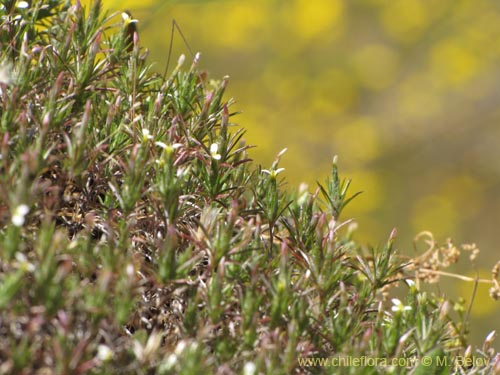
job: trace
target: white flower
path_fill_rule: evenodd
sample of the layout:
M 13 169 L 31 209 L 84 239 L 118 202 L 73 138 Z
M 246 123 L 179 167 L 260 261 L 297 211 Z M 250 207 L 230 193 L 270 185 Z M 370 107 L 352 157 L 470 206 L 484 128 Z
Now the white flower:
M 221 159 L 221 155 L 218 153 L 219 147 L 220 146 L 216 143 L 212 143 L 210 147 L 210 151 L 211 155 L 214 160 L 219 160 Z
M 270 169 L 272 170 L 263 169 L 262 172 L 263 173 L 269 174 L 271 178 L 275 179 L 277 175 L 285 170 L 285 168 L 280 168 L 276 169 Z
M 411 279 L 406 279 L 404 280 L 407 285 L 411 288 L 415 287 L 415 281 Z
M 127 26 L 131 23 L 138 23 L 138 21 L 137 19 L 133 19 L 129 13 L 127 12 L 123 12 L 121 15 L 122 19 L 124 22 L 125 26 Z
M 17 1 L 16 3 L 16 7 L 22 9 L 28 8 L 29 7 L 29 3 L 26 1 Z
M 155 142 L 155 145 L 161 148 L 166 152 L 169 154 L 174 153 L 172 152 L 179 148 L 183 146 L 182 145 L 181 143 L 176 143 L 169 145 L 168 145 L 165 143 L 160 141 L 156 141 L 158 142 Z
M 17 265 L 20 270 L 24 272 L 32 272 L 35 270 L 35 266 L 31 263 L 28 260 L 24 253 L 16 252 L 15 257 L 17 261 Z
M 415 292 L 419 290 L 418 286 L 414 280 L 410 279 L 406 279 L 404 280 L 412 292 Z
M 148 140 L 154 139 L 153 138 L 153 137 L 150 133 L 149 129 L 145 128 L 143 128 L 142 131 L 142 139 L 145 144 Z
M 107 345 L 101 344 L 98 346 L 97 358 L 102 361 L 105 362 L 106 362 L 111 360 L 113 356 L 113 352 L 112 351 Z
M 12 217 L 12 222 L 15 226 L 20 227 L 24 224 L 25 220 L 25 216 L 27 215 L 29 211 L 29 207 L 25 204 L 21 204 L 15 208 Z
M 243 374 L 246 375 L 254 375 L 256 372 L 256 365 L 252 362 L 246 362 L 243 368 Z
M 154 143 L 156 144 L 154 145 L 156 145 L 161 148 L 164 149 L 166 149 L 168 147 L 164 142 L 158 141 Z
M 394 312 L 398 312 L 409 311 L 412 309 L 411 306 L 404 306 L 402 302 L 398 299 L 397 298 L 393 298 L 392 301 L 393 305 L 391 309 Z

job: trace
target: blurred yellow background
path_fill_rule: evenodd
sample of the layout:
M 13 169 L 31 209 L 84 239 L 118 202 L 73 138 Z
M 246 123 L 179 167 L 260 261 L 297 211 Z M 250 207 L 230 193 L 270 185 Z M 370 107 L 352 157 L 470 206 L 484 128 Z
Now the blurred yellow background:
M 139 22 L 141 45 L 150 49 L 150 61 L 159 61 L 158 71 L 163 71 L 168 52 L 172 19 L 176 20 L 193 50 L 202 52 L 201 66 L 214 78 L 230 75 L 229 93 L 238 100 L 233 109 L 243 112 L 232 120 L 247 129 L 246 142 L 259 146 L 250 153 L 255 161 L 267 168 L 281 148 L 288 147 L 282 163 L 291 188 L 307 181 L 312 191 L 329 174 L 332 156 L 338 154 L 342 174 L 353 179 L 353 191 L 365 191 L 346 210 L 344 217 L 355 217 L 359 224 L 357 237 L 361 242 L 375 244 L 385 241 L 393 227 L 398 227 L 398 246 L 403 253 L 412 255 L 412 236 L 423 230 L 431 230 L 440 242 L 451 236 L 456 242 L 476 242 L 481 250 L 478 267 L 482 274 L 486 274 L 499 257 L 500 175 L 500 4 L 497 0 L 207 0 L 166 1 L 162 0 L 119 1 L 108 0 L 104 6 L 114 10 L 130 9 Z M 499 307 L 482 290 L 472 311 L 475 342 L 480 342 L 491 329 L 499 329 Z M 451 290 L 469 300 L 473 285 L 451 281 Z M 174 65 L 180 53 L 189 54 L 180 37 L 176 34 L 172 59 Z M 466 263 L 460 270 L 464 272 L 472 268 Z

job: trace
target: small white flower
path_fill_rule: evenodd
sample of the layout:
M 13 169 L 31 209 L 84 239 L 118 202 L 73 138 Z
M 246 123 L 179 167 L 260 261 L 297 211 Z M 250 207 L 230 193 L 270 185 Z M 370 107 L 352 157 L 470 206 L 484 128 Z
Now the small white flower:
M 256 365 L 252 362 L 246 362 L 244 365 L 243 370 L 243 374 L 246 375 L 254 375 L 256 372 Z
M 262 170 L 262 173 L 269 174 L 271 178 L 275 179 L 277 175 L 285 170 L 285 168 L 278 168 L 277 170 L 273 169 L 269 170 L 265 169 Z
M 127 12 L 122 12 L 121 16 L 123 21 L 126 26 L 131 23 L 138 23 L 138 21 L 137 19 L 133 19 L 129 13 Z
M 219 160 L 221 159 L 221 155 L 218 153 L 219 147 L 220 146 L 216 143 L 212 143 L 210 147 L 210 151 L 211 155 L 214 160 Z
M 29 207 L 25 204 L 21 204 L 15 208 L 12 217 L 12 222 L 15 226 L 20 227 L 24 224 L 25 220 L 25 216 L 27 215 L 29 211 Z
M 23 272 L 32 272 L 35 270 L 35 266 L 31 263 L 28 260 L 24 253 L 16 252 L 15 256 L 17 263 L 18 268 Z
M 98 347 L 97 358 L 102 361 L 105 362 L 110 361 L 113 357 L 113 353 L 111 349 L 106 345 L 102 344 L 101 343 Z
M 167 145 L 166 143 L 159 141 L 155 142 L 155 146 L 156 145 L 164 150 L 165 150 L 166 153 L 170 154 L 174 151 L 183 146 L 182 145 L 181 143 L 175 143 L 171 145 Z
M 29 3 L 26 1 L 17 1 L 16 3 L 16 7 L 22 9 L 28 8 L 29 7 Z
M 171 149 L 176 150 L 183 146 L 183 144 L 179 143 L 175 143 L 170 146 L 173 148 Z
M 414 280 L 410 279 L 406 279 L 404 280 L 412 292 L 415 292 L 419 290 L 418 286 Z
M 142 139 L 145 144 L 148 140 L 154 139 L 153 138 L 153 137 L 150 133 L 149 129 L 145 128 L 143 128 L 142 131 Z
M 391 309 L 394 312 L 398 312 L 409 311 L 412 309 L 411 306 L 404 306 L 402 302 L 398 299 L 397 298 L 393 298 L 392 301 L 393 305 Z
M 158 141 L 154 143 L 156 144 L 155 145 L 163 149 L 166 149 L 168 147 L 164 142 Z
M 411 288 L 415 287 L 415 281 L 411 279 L 406 279 L 404 280 L 407 285 Z

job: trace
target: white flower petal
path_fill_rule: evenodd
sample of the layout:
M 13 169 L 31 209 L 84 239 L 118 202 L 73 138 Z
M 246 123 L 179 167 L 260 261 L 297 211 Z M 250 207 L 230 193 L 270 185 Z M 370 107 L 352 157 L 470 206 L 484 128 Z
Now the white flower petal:
M 216 143 L 212 143 L 210 147 L 210 151 L 212 158 L 216 160 L 220 160 L 221 159 L 221 155 L 218 153 L 219 147 L 220 146 Z
M 244 365 L 243 370 L 243 374 L 246 375 L 254 375 L 256 372 L 256 365 L 252 362 L 246 362 Z
M 16 226 L 20 227 L 24 224 L 25 220 L 25 216 L 27 215 L 29 211 L 29 207 L 25 204 L 21 204 L 15 208 L 12 217 L 12 223 Z
M 97 357 L 98 359 L 104 362 L 106 362 L 112 359 L 113 355 L 113 353 L 111 349 L 106 345 L 101 344 L 98 346 L 98 350 Z

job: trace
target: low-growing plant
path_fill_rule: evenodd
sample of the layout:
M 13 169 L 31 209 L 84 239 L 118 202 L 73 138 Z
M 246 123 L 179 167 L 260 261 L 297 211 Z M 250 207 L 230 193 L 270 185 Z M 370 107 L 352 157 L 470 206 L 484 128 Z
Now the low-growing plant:
M 199 54 L 189 68 L 184 68 L 184 56 L 167 78 L 153 72 L 136 34 L 130 37 L 129 16 L 124 24 L 102 11 L 98 0 L 87 11 L 77 2 L 49 1 L 8 1 L 0 6 L 0 252 L 0 374 L 261 374 L 319 373 L 346 374 L 500 374 L 500 358 L 492 347 L 494 332 L 487 337 L 483 347 L 473 350 L 467 343 L 468 324 L 466 306 L 424 290 L 421 283 L 435 281 L 458 256 L 460 249 L 477 253 L 476 247 L 438 246 L 427 232 L 417 238 L 428 240 L 429 250 L 414 259 L 405 259 L 395 250 L 396 230 L 391 233 L 383 246 L 368 248 L 353 241 L 353 221 L 340 218 L 344 208 L 355 195 L 348 191 L 350 180 L 340 180 L 337 158 L 333 159 L 331 177 L 312 192 L 304 185 L 296 191 L 284 189 L 280 165 L 281 152 L 268 170 L 253 165 L 243 139 L 244 131 L 233 124 L 232 100 L 224 98 L 229 79 L 211 80 L 198 68 Z M 492 283 L 491 296 L 499 298 L 498 264 L 489 280 L 474 280 Z M 392 291 L 401 283 L 404 299 L 396 299 Z

